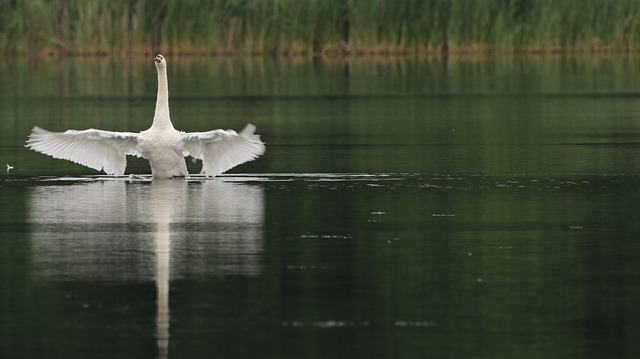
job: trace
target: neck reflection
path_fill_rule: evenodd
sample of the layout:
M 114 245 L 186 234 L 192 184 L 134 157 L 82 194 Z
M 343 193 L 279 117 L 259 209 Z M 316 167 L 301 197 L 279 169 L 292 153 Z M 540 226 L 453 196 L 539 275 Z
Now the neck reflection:
M 157 300 L 156 317 L 156 337 L 158 352 L 158 358 L 168 358 L 170 333 L 169 329 L 170 325 L 169 295 L 171 238 L 170 228 L 170 224 L 174 215 L 175 206 L 185 197 L 186 181 L 175 181 L 161 180 L 152 182 L 151 187 L 151 211 L 153 219 L 157 226 L 154 238 L 154 250 L 156 258 L 156 269 L 155 273 L 156 277 Z

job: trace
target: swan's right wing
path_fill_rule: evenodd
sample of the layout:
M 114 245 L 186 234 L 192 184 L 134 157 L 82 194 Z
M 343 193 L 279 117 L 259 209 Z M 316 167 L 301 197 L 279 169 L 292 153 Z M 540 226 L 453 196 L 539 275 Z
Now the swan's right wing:
M 256 128 L 249 123 L 240 133 L 232 130 L 216 130 L 205 132 L 200 132 L 184 133 L 183 138 L 185 145 L 184 155 L 196 158 L 201 159 L 203 163 L 202 172 L 209 176 L 215 176 L 224 172 L 238 165 L 254 159 L 265 153 L 265 144 L 260 140 L 260 136 L 254 133 Z
M 126 167 L 126 154 L 140 156 L 137 146 L 138 134 L 125 132 L 115 132 L 91 129 L 81 131 L 71 130 L 64 132 L 50 132 L 35 126 L 26 143 L 26 147 L 55 158 L 69 160 L 96 170 L 102 170 L 109 175 L 123 175 Z

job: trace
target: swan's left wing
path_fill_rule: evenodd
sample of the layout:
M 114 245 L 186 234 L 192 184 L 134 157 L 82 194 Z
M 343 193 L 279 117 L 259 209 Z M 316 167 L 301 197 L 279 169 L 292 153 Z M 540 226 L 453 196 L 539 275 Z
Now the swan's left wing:
M 64 132 L 50 132 L 35 126 L 26 143 L 26 147 L 55 158 L 68 160 L 98 170 L 102 170 L 109 175 L 123 175 L 126 167 L 126 154 L 140 156 L 137 146 L 138 134 L 126 132 L 115 132 L 92 129 L 79 131 L 71 130 Z
M 240 133 L 230 130 L 218 130 L 203 132 L 183 133 L 185 144 L 185 156 L 191 156 L 203 160 L 202 173 L 210 176 L 214 176 L 222 173 L 240 164 L 253 160 L 265 152 L 265 144 L 260 140 L 260 136 L 255 134 L 255 126 L 248 124 Z

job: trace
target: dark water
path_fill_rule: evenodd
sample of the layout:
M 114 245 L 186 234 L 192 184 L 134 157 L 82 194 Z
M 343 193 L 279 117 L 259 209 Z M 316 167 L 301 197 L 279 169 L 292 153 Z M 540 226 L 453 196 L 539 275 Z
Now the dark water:
M 265 156 L 216 179 L 150 181 L 146 178 L 113 178 L 26 150 L 22 144 L 34 124 L 52 130 L 95 128 L 135 132 L 148 128 L 154 107 L 155 77 L 151 61 L 120 64 L 101 60 L 48 61 L 6 60 L 0 63 L 1 163 L 15 166 L 0 177 L 0 358 L 146 358 L 150 357 L 395 358 L 439 357 L 456 358 L 619 358 L 640 356 L 640 215 L 635 211 L 640 199 L 640 143 L 638 59 L 584 59 L 428 61 L 408 61 L 332 63 L 248 62 L 201 59 L 169 59 L 172 117 L 176 128 L 189 131 L 240 127 L 252 121 L 268 145 Z M 131 158 L 127 173 L 149 174 L 148 164 Z M 191 173 L 198 173 L 198 164 L 189 164 Z

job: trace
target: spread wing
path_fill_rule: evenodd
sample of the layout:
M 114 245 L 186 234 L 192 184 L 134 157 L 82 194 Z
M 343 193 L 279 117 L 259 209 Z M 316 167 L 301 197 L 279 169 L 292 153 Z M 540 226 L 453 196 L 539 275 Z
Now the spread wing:
M 137 149 L 138 134 L 125 132 L 114 132 L 92 129 L 79 131 L 71 130 L 64 132 L 51 132 L 35 126 L 26 143 L 26 147 L 55 158 L 68 160 L 98 170 L 102 170 L 109 175 L 123 175 L 126 167 L 126 155 L 132 155 L 141 156 Z
M 192 156 L 203 161 L 202 173 L 210 176 L 214 176 L 222 173 L 240 164 L 253 160 L 265 152 L 265 144 L 260 140 L 260 136 L 255 134 L 255 126 L 248 124 L 240 133 L 230 130 L 216 130 L 205 132 L 200 132 L 184 133 L 185 151 L 185 156 Z

